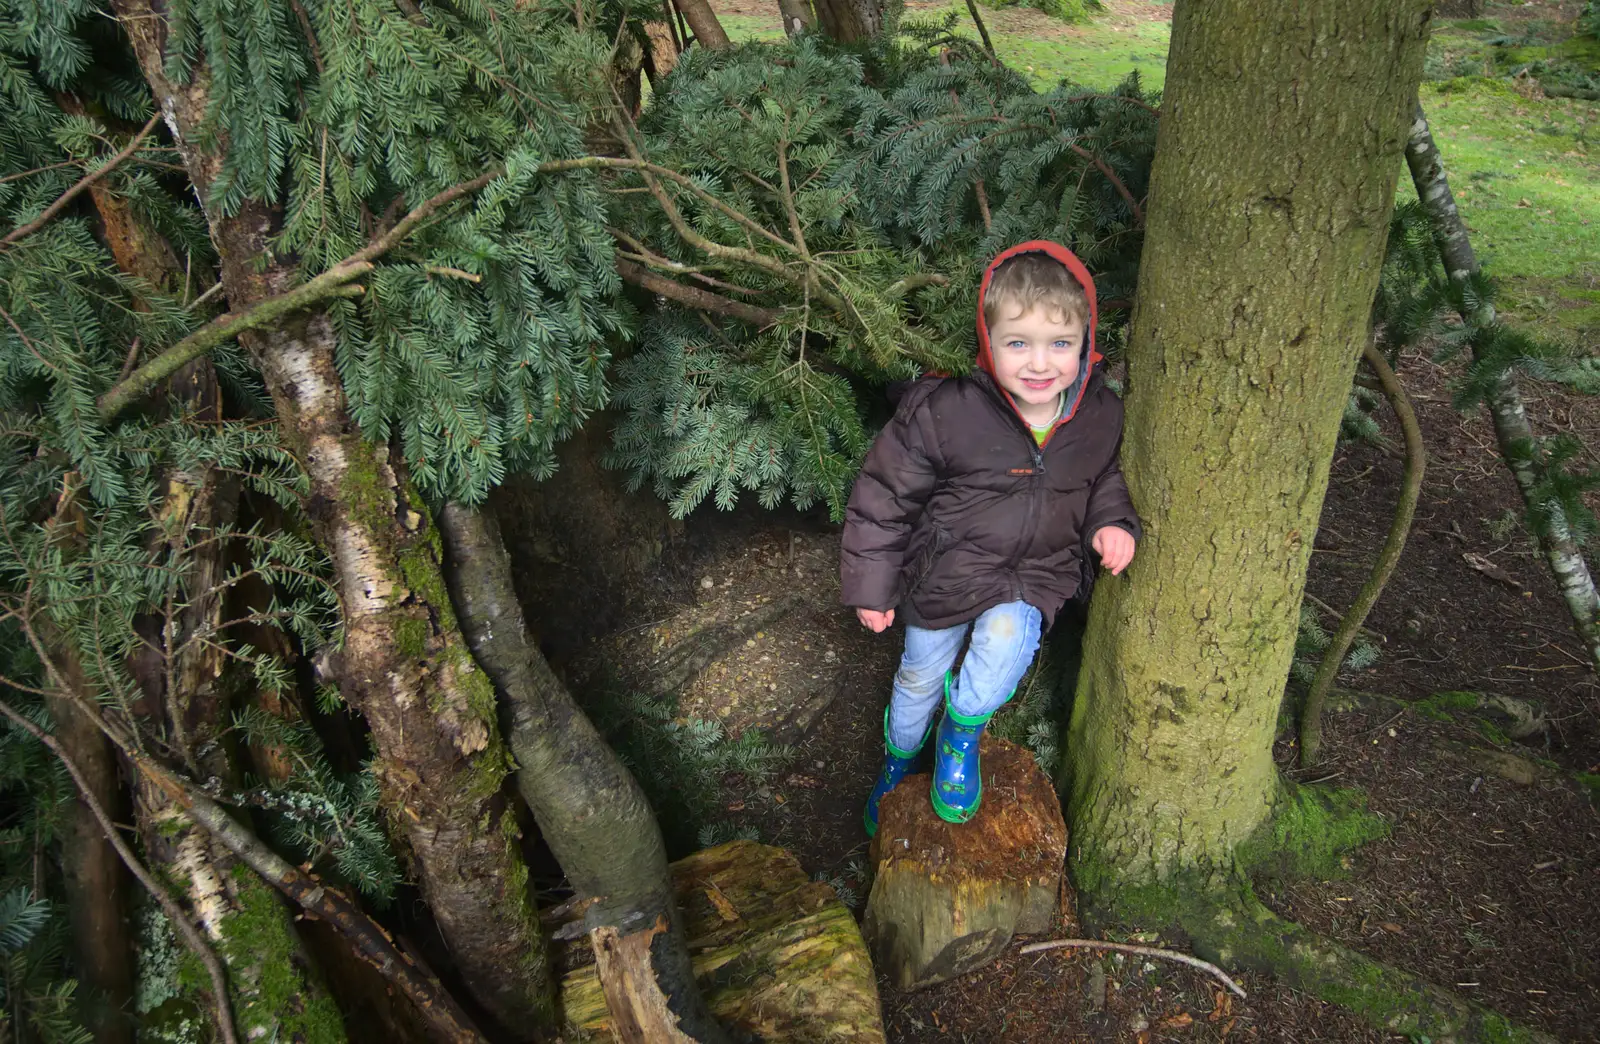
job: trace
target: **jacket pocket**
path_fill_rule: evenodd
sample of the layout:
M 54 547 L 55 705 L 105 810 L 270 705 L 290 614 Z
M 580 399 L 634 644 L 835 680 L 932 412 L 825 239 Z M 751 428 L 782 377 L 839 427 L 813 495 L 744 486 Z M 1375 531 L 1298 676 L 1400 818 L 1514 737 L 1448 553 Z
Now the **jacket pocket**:
M 939 558 L 950 544 L 950 536 L 945 529 L 935 524 L 932 528 L 932 535 L 907 569 L 904 589 L 908 597 L 916 591 L 930 576 Z

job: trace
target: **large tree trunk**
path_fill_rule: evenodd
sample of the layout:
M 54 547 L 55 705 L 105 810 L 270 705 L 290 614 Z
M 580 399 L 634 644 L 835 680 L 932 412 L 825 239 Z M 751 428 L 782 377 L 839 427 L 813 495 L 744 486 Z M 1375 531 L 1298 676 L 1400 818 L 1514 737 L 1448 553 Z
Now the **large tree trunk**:
M 311 522 L 317 539 L 331 553 L 345 627 L 344 646 L 331 666 L 345 698 L 368 722 L 378 755 L 376 767 L 389 809 L 403 833 L 414 873 L 466 984 L 512 1039 L 528 1038 L 553 1021 L 551 983 L 513 816 L 500 796 L 508 760 L 495 715 L 493 690 L 461 640 L 442 580 L 436 537 L 428 513 L 389 464 L 387 451 L 364 440 L 349 416 L 335 362 L 336 335 L 325 313 L 294 315 L 277 327 L 243 339 L 261 366 L 287 444 L 309 470 Z M 203 73 L 180 85 L 167 79 L 163 65 L 167 14 L 159 0 L 116 0 L 114 6 L 157 100 L 175 133 L 191 179 L 203 197 L 222 161 L 200 132 L 207 103 Z M 291 287 L 298 280 L 294 265 L 284 258 L 262 266 L 279 215 L 248 202 L 230 217 L 211 216 L 229 305 L 238 310 Z
M 132 1044 L 134 1038 L 131 1014 L 134 980 L 134 946 L 128 918 L 128 873 L 91 811 L 81 797 L 74 802 L 62 831 L 61 853 L 62 883 L 71 929 L 73 959 L 80 985 L 80 1011 L 97 1044 Z M 57 739 L 83 773 L 101 806 L 115 816 L 124 804 L 112 746 L 93 721 L 68 698 L 57 695 L 48 701 Z
M 687 24 L 695 42 L 708 49 L 715 50 L 726 49 L 732 45 L 716 14 L 707 0 L 672 0 Z
M 727 1039 L 706 1009 L 694 977 L 680 915 L 673 900 L 665 848 L 658 823 L 641 789 L 528 639 L 522 613 L 510 581 L 510 559 L 491 515 L 450 503 L 438 514 L 450 561 L 450 590 L 474 654 L 492 679 L 508 714 L 510 744 L 518 762 L 517 787 L 536 817 L 541 832 L 584 905 L 584 921 L 594 947 L 600 979 L 620 1041 L 665 1044 L 679 1041 L 709 1044 Z
M 1112 913 L 1142 886 L 1232 865 L 1235 846 L 1255 832 L 1269 815 L 1277 781 L 1270 750 L 1296 633 L 1297 612 L 1343 405 L 1364 338 L 1379 271 L 1411 92 L 1419 80 L 1427 23 L 1426 0 L 1332 0 L 1314 5 L 1217 0 L 1177 4 L 1132 336 L 1123 465 L 1147 534 L 1127 575 L 1103 580 L 1093 604 L 1066 759 L 1075 877 L 1090 913 Z
M 864 41 L 879 34 L 885 27 L 886 4 L 879 0 L 813 0 L 818 23 L 827 36 L 840 43 L 854 43 Z
M 1548 478 L 1517 384 L 1509 368 L 1497 377 L 1487 403 L 1502 458 L 1514 478 L 1530 515 L 1547 517 L 1548 523 L 1536 534 L 1553 577 L 1573 619 L 1574 626 L 1591 657 L 1591 662 L 1600 670 L 1600 596 L 1586 560 L 1558 504 L 1546 499 L 1541 489 Z M 1419 198 L 1429 220 L 1445 271 L 1452 283 L 1464 283 L 1481 272 L 1465 224 L 1456 206 L 1440 154 L 1432 138 L 1420 101 L 1414 103 L 1406 159 Z M 1479 325 L 1495 322 L 1494 305 L 1489 301 L 1480 302 L 1478 314 L 1462 317 Z M 1473 342 L 1474 361 L 1483 361 L 1482 345 Z

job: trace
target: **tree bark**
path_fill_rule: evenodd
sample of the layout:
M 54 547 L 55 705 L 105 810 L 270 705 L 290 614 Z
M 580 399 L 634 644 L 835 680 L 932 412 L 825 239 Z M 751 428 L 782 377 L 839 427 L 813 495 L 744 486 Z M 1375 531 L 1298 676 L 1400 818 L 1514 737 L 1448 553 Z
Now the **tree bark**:
M 80 986 L 80 1010 L 85 1027 L 93 1034 L 96 1044 L 132 1044 L 134 1038 L 131 1008 L 134 984 L 134 941 L 128 918 L 128 873 L 83 797 L 78 797 L 62 829 L 61 854 L 62 883 L 71 930 L 73 960 Z M 91 720 L 67 697 L 57 694 L 48 701 L 57 741 L 78 767 L 101 807 L 115 818 L 124 804 L 115 758 L 110 743 Z
M 723 1042 L 726 1035 L 708 1013 L 695 983 L 681 918 L 674 902 L 661 830 L 641 789 L 530 642 L 510 578 L 510 560 L 492 515 L 451 503 L 438 513 L 449 561 L 450 593 L 475 657 L 493 681 L 508 715 L 510 744 L 517 761 L 516 783 L 544 838 L 586 906 L 584 919 L 597 959 L 601 982 L 620 1040 L 667 1044 L 674 1041 Z
M 1539 488 L 1547 478 L 1518 386 L 1509 369 L 1498 376 L 1487 402 L 1501 456 L 1512 474 L 1528 512 L 1549 517 L 1550 522 L 1537 537 L 1556 584 L 1570 612 L 1574 627 L 1591 657 L 1592 664 L 1600 671 L 1600 594 L 1582 550 L 1573 539 L 1558 504 L 1540 502 Z M 1419 100 L 1414 102 L 1406 158 L 1419 199 L 1429 219 L 1444 268 L 1450 281 L 1460 284 L 1479 274 L 1481 269 L 1447 179 L 1442 158 L 1434 142 Z M 1468 321 L 1482 326 L 1496 321 L 1493 303 L 1484 300 L 1476 314 L 1462 316 Z M 1474 361 L 1482 361 L 1481 347 L 1473 343 Z
M 794 38 L 814 29 L 816 25 L 816 19 L 812 9 L 811 0 L 777 0 L 784 31 L 788 37 Z
M 420 888 L 472 993 L 514 1039 L 528 1039 L 553 1022 L 552 987 L 514 819 L 500 797 L 508 760 L 495 715 L 493 689 L 474 664 L 458 631 L 441 576 L 437 539 L 426 509 L 389 464 L 387 451 L 364 440 L 349 415 L 335 363 L 336 335 L 325 312 L 311 311 L 289 316 L 275 327 L 241 338 L 261 366 L 285 442 L 308 469 L 311 491 L 307 507 L 314 534 L 332 557 L 345 627 L 344 646 L 331 665 L 346 701 L 368 721 L 377 753 L 375 766 L 389 810 L 402 831 Z M 115 0 L 114 7 L 159 105 L 167 114 L 192 181 L 203 198 L 223 160 L 200 133 L 207 102 L 204 72 L 181 85 L 168 79 L 163 65 L 167 15 L 158 0 Z M 233 216 L 210 215 L 230 308 L 242 309 L 294 286 L 296 269 L 286 258 L 262 265 L 279 217 L 261 204 L 244 203 Z
M 882 32 L 885 22 L 885 6 L 878 0 L 813 0 L 818 23 L 827 36 L 839 43 L 854 43 L 866 41 Z
M 707 0 L 672 0 L 677 9 L 683 16 L 696 43 L 703 47 L 714 50 L 722 50 L 731 47 L 731 42 L 712 8 Z
M 1423 0 L 1336 0 L 1314 5 L 1261 5 L 1242 0 L 1176 6 L 1132 337 L 1123 465 L 1147 533 L 1127 574 L 1102 580 L 1093 602 L 1066 758 L 1075 880 L 1091 916 L 1117 913 L 1120 899 L 1179 875 L 1232 868 L 1234 848 L 1264 824 L 1277 782 L 1270 750 L 1296 633 L 1296 618 L 1340 418 L 1363 342 L 1383 252 L 1410 95 L 1420 77 L 1429 5 Z

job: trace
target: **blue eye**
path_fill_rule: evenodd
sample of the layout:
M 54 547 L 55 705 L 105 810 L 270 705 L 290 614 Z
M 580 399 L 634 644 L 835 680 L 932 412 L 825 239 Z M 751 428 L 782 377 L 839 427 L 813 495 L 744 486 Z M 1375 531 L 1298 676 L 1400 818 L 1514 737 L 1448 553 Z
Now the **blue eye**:
M 1014 350 L 1025 349 L 1027 344 L 1020 340 L 1013 340 L 1006 343 L 1006 347 Z
M 1063 340 L 1059 340 L 1053 343 L 1056 349 L 1064 349 L 1070 347 L 1070 342 Z

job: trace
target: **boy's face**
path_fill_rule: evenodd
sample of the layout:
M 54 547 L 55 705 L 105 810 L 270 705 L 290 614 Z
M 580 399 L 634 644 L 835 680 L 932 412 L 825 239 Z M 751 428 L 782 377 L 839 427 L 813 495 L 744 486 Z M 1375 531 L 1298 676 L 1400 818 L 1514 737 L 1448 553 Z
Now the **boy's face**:
M 998 384 L 1011 394 L 1024 418 L 1036 426 L 1041 426 L 1054 418 L 1059 396 L 1073 383 L 1079 373 L 1084 324 L 1080 318 L 1036 307 L 1013 318 L 1007 316 L 1015 309 L 1005 309 L 989 331 L 995 378 Z

